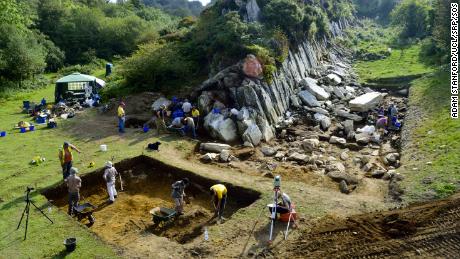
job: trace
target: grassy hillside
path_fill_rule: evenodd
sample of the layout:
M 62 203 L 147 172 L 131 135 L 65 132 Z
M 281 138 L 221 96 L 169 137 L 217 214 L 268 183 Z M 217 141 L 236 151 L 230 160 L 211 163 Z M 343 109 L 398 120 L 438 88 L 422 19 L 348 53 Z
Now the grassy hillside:
M 402 167 L 397 171 L 405 176 L 405 180 L 401 183 L 405 190 L 405 201 L 412 201 L 444 197 L 451 194 L 460 189 L 460 120 L 454 120 L 450 118 L 450 106 L 449 73 L 438 71 L 433 67 L 427 65 L 422 62 L 423 58 L 420 53 L 420 46 L 412 45 L 405 50 L 402 55 L 400 49 L 394 49 L 388 58 L 376 61 L 358 61 L 355 67 L 363 83 L 376 82 L 378 87 L 379 82 L 387 82 L 384 80 L 402 78 L 402 82 L 410 85 L 409 110 L 404 126 L 405 134 L 403 134 L 405 144 L 402 149 Z M 412 80 L 416 76 L 421 78 Z
M 406 126 L 413 131 L 408 132 L 408 144 L 403 150 L 403 167 L 400 171 L 407 179 L 402 183 L 406 190 L 406 200 L 430 199 L 434 197 L 439 198 L 447 196 L 460 189 L 460 120 L 455 120 L 450 118 L 450 97 L 449 84 L 450 80 L 449 73 L 445 72 L 438 72 L 436 73 L 413 81 L 410 93 L 410 111 L 412 111 L 412 118 L 407 122 Z

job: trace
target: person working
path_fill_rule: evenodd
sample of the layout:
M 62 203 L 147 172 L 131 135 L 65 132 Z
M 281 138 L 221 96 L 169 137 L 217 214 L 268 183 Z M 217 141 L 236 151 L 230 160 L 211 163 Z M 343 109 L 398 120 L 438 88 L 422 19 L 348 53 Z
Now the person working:
M 376 122 L 376 129 L 379 131 L 384 132 L 384 131 L 388 124 L 388 118 L 382 115 L 380 115 Z
M 215 210 L 215 214 L 213 215 L 217 216 L 219 220 L 224 218 L 222 216 L 225 207 L 227 196 L 227 188 L 222 184 L 217 184 L 210 187 L 211 201 L 213 205 Z
M 109 203 L 113 203 L 117 197 L 117 193 L 115 184 L 116 182 L 116 177 L 118 174 L 117 170 L 116 170 L 111 161 L 107 161 L 109 162 L 106 162 L 103 178 L 105 180 L 109 197 Z
M 292 209 L 291 204 L 291 200 L 289 196 L 285 193 L 280 191 L 277 193 L 278 203 L 276 207 L 276 212 L 282 214 L 289 213 L 291 210 Z M 270 212 L 272 212 L 272 207 L 270 207 Z
M 63 176 L 63 179 L 65 179 L 69 176 L 70 172 L 70 170 L 72 167 L 73 157 L 72 150 L 79 152 L 77 153 L 81 153 L 81 151 L 76 147 L 68 142 L 64 142 L 62 149 L 60 149 L 59 154 L 59 158 L 61 163 Z
M 157 130 L 157 135 L 161 134 L 160 133 L 160 131 L 166 132 L 167 134 L 166 122 L 165 124 L 165 119 L 167 116 L 166 106 L 165 105 L 161 105 L 159 110 L 156 112 L 157 118 L 155 121 L 155 123 Z
M 118 119 L 118 124 L 119 132 L 121 133 L 125 133 L 125 122 L 126 118 L 125 117 L 125 110 L 124 112 L 125 103 L 121 101 L 118 107 L 117 113 Z
M 199 125 L 200 113 L 196 106 L 195 105 L 192 109 L 191 114 L 192 112 L 192 117 L 194 121 L 195 125 L 195 129 L 198 129 Z
M 195 124 L 193 118 L 189 117 L 186 117 L 182 119 L 182 124 L 186 126 L 185 127 L 184 132 L 191 132 L 193 138 L 196 138 Z
M 78 206 L 79 200 L 80 199 L 79 190 L 80 190 L 82 181 L 81 178 L 76 175 L 78 173 L 78 169 L 73 167 L 71 168 L 70 169 L 70 176 L 65 179 L 66 184 L 67 184 L 69 196 L 68 201 L 68 214 L 72 216 L 73 212 L 74 207 Z
M 189 180 L 188 178 L 184 178 L 184 179 L 177 181 L 176 182 L 172 184 L 172 198 L 174 199 L 175 205 L 175 210 L 178 215 L 182 215 L 183 214 L 184 200 L 185 193 L 185 189 L 189 184 Z
M 190 112 L 192 107 L 191 103 L 187 100 L 189 99 L 185 99 L 184 103 L 182 104 L 182 108 L 183 112 L 187 115 L 189 115 Z

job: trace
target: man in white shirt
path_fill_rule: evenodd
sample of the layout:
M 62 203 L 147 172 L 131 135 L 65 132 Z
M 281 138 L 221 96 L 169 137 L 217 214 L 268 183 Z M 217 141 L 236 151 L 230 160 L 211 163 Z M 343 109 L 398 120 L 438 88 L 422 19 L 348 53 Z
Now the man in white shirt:
M 190 113 L 192 106 L 190 102 L 189 103 L 188 99 L 185 99 L 185 100 L 182 106 L 182 111 L 183 109 L 184 113 L 188 115 Z

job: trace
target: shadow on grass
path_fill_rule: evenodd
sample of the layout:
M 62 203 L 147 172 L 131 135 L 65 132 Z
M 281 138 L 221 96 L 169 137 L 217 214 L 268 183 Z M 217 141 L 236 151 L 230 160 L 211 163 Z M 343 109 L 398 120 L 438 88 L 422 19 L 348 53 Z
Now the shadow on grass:
M 50 258 L 54 259 L 65 258 L 72 252 L 69 252 L 65 249 L 63 249 L 63 250 L 59 252 L 60 253 L 54 255 L 51 257 Z

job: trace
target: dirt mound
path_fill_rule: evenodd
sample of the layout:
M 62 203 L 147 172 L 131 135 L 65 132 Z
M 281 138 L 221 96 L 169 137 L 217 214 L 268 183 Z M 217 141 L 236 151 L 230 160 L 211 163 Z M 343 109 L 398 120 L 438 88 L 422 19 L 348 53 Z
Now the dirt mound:
M 342 220 L 332 219 L 322 222 L 310 231 L 306 229 L 300 237 L 284 246 L 277 248 L 269 254 L 283 253 L 283 257 L 296 258 L 334 258 L 366 257 L 379 258 L 388 257 L 392 258 L 421 257 L 430 257 L 457 258 L 460 253 L 460 222 L 460 193 L 449 199 L 435 202 L 416 205 L 403 209 L 379 213 L 366 214 Z

